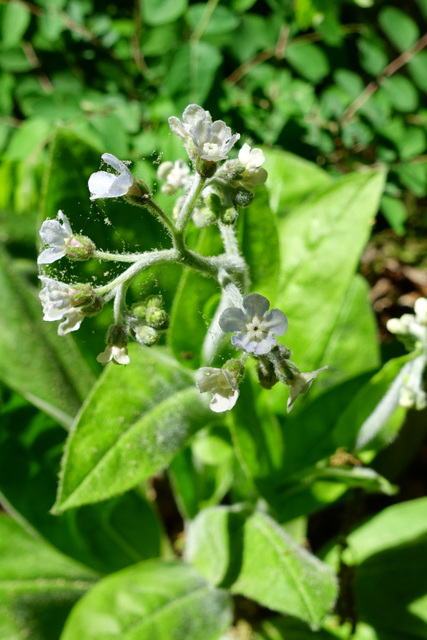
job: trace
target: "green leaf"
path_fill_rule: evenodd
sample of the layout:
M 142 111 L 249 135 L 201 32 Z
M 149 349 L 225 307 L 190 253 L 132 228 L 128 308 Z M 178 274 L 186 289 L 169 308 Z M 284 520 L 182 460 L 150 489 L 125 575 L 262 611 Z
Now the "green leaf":
M 294 351 L 294 358 L 301 371 L 309 371 L 325 364 L 334 367 L 334 362 L 326 362 L 324 357 L 346 294 L 352 281 L 359 259 L 370 233 L 372 220 L 376 213 L 384 182 L 384 175 L 380 173 L 347 175 L 319 191 L 279 223 L 279 236 L 281 240 L 282 273 L 279 285 L 280 294 L 275 304 L 288 315 L 289 327 L 286 337 L 286 344 Z
M 94 381 L 93 377 L 69 336 L 60 338 L 56 334 L 56 328 L 50 323 L 43 321 L 41 305 L 33 291 L 14 269 L 14 265 L 11 259 L 4 251 L 0 251 L 0 286 L 2 293 L 0 300 L 0 346 L 2 354 L 0 366 L 0 380 L 23 395 L 28 400 L 66 426 L 68 426 Z
M 238 28 L 239 24 L 239 18 L 231 10 L 226 7 L 218 4 L 211 15 L 202 35 L 218 35 L 231 32 Z M 205 14 L 206 8 L 206 3 L 198 3 L 192 5 L 189 9 L 186 15 L 187 20 L 191 29 L 194 31 L 201 21 Z
M 416 197 L 423 198 L 427 193 L 427 162 L 417 164 L 407 163 L 400 164 L 394 169 L 403 185 L 407 187 Z
M 407 218 L 407 211 L 405 206 L 401 200 L 390 196 L 384 195 L 381 200 L 381 211 L 393 230 L 399 235 L 405 235 L 405 228 L 404 224 Z
M 294 616 L 306 621 L 313 627 L 318 627 L 334 603 L 337 593 L 335 574 L 324 564 L 296 543 L 275 520 L 262 513 L 255 513 L 247 517 L 243 508 L 236 507 L 215 507 L 203 510 L 189 526 L 186 553 L 189 560 L 213 584 L 229 589 L 233 593 L 250 598 L 271 609 Z
M 395 47 L 402 52 L 411 47 L 419 39 L 419 29 L 415 21 L 406 13 L 395 7 L 385 7 L 379 12 L 378 19 L 381 27 Z
M 286 54 L 286 59 L 295 71 L 308 80 L 315 83 L 319 82 L 329 74 L 330 70 L 329 62 L 327 56 L 321 48 L 311 43 L 291 44 L 287 47 Z
M 219 302 L 219 288 L 214 279 L 208 278 L 193 270 L 188 269 L 182 276 L 174 299 L 168 333 L 168 342 L 176 359 L 191 368 L 198 368 L 201 363 L 201 350 L 208 326 L 216 307 L 212 305 L 213 299 Z M 222 250 L 220 238 L 217 228 L 210 227 L 201 232 L 196 249 L 201 255 L 215 255 Z
M 425 577 L 427 569 L 427 527 L 426 522 L 427 498 L 420 498 L 409 502 L 399 503 L 387 508 L 351 533 L 347 538 L 347 548 L 344 552 L 343 559 L 348 565 L 356 565 L 354 584 L 359 619 L 366 621 L 376 629 L 378 636 L 393 640 L 406 637 L 416 640 L 424 640 L 427 636 L 427 612 L 425 590 Z M 327 562 L 335 562 L 338 549 L 334 548 L 328 555 Z
M 269 192 L 270 206 L 274 214 L 283 215 L 298 205 L 320 187 L 325 187 L 331 180 L 330 176 L 315 164 L 290 153 L 279 150 L 264 149 L 266 160 L 265 167 L 268 173 L 267 187 Z
M 357 375 L 377 368 L 380 364 L 380 353 L 377 338 L 377 325 L 375 316 L 368 299 L 369 285 L 361 275 L 355 273 L 342 300 L 342 305 L 337 315 L 334 329 L 324 353 L 323 360 L 329 367 L 318 380 L 315 388 L 319 391 Z M 311 395 L 305 398 L 307 403 L 314 395 L 311 391 Z
M 374 438 L 391 415 L 398 405 L 400 391 L 411 368 L 417 353 L 407 355 L 388 361 L 378 373 L 362 387 L 339 418 L 333 431 L 335 440 L 342 446 L 359 450 L 363 448 Z
M 259 630 L 257 627 L 257 634 L 254 640 L 337 640 L 337 636 L 323 629 L 317 631 L 313 631 L 305 624 L 289 617 L 277 618 L 262 621 Z M 362 638 L 356 637 L 351 640 L 362 640 Z M 363 640 L 371 640 L 367 638 Z
M 144 22 L 149 25 L 157 26 L 174 22 L 185 12 L 188 3 L 187 0 L 144 0 L 141 4 Z
M 2 14 L 1 26 L 2 46 L 6 49 L 20 44 L 21 40 L 31 21 L 31 14 L 27 7 L 23 4 L 9 2 L 4 8 Z
M 222 55 L 218 47 L 203 41 L 180 46 L 171 61 L 168 73 L 165 79 L 165 86 L 168 91 L 175 99 L 179 100 L 179 104 L 183 109 L 190 103 L 203 104 L 211 89 L 218 69 L 222 62 Z
M 416 111 L 419 103 L 419 96 L 417 90 L 411 81 L 403 75 L 396 74 L 391 77 L 387 78 L 381 86 L 382 89 L 386 94 L 390 102 L 395 109 L 401 112 L 408 113 Z
M 98 505 L 92 505 L 68 512 L 59 517 L 48 514 L 56 494 L 58 468 L 66 432 L 22 400 L 13 397 L 1 409 L 2 434 L 0 440 L 0 501 L 5 509 L 20 521 L 31 532 L 36 532 L 65 554 L 101 573 L 108 573 L 145 559 L 158 556 L 160 552 L 160 525 L 148 501 L 139 493 L 129 493 Z
M 419 51 L 415 57 L 408 61 L 407 65 L 409 70 L 409 72 L 418 88 L 427 93 L 427 79 L 425 71 L 427 64 L 427 51 Z
M 45 145 L 51 134 L 51 126 L 47 121 L 40 118 L 30 118 L 22 123 L 20 127 L 15 130 L 10 140 L 5 154 L 5 158 L 10 161 L 17 160 L 22 160 L 32 153 L 39 152 Z
M 211 588 L 193 568 L 180 562 L 166 562 L 158 560 L 142 563 L 105 578 L 75 607 L 61 636 L 61 640 L 106 640 L 115 637 L 125 640 L 164 640 L 168 638 L 179 640 L 217 640 L 230 624 L 232 619 L 229 595 L 224 591 Z
M 55 510 L 59 512 L 72 507 L 100 501 L 123 492 L 159 471 L 167 465 L 195 431 L 211 420 L 213 414 L 206 406 L 196 388 L 191 374 L 161 349 L 140 347 L 136 345 L 131 351 L 131 367 L 108 366 L 88 399 L 76 421 L 66 448 L 61 482 Z
M 40 540 L 33 538 L 16 523 L 4 514 L 0 514 L 0 637 L 12 640 L 20 640 L 25 637 L 43 640 L 57 640 L 70 609 L 81 596 L 93 585 L 97 578 L 95 574 L 62 555 Z
M 243 229 L 241 244 L 244 257 L 249 268 L 249 276 L 251 284 L 251 290 L 260 293 L 273 302 L 276 297 L 280 268 L 279 240 L 276 222 L 269 205 L 267 189 L 258 188 L 253 202 L 249 208 L 241 211 L 240 215 L 242 219 Z
M 360 59 L 360 64 L 365 71 L 370 74 L 377 77 L 383 72 L 388 62 L 388 58 L 386 53 L 381 46 L 368 40 L 360 37 L 357 41 L 357 45 L 359 52 Z

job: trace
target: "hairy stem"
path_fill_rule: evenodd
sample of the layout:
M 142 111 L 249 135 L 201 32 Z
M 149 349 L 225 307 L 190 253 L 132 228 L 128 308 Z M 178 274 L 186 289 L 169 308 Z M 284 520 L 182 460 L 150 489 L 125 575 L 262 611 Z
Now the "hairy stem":
M 192 214 L 196 203 L 205 185 L 206 179 L 196 172 L 193 182 L 184 202 L 178 217 L 176 224 L 176 229 L 181 235 L 182 240 L 187 225 Z

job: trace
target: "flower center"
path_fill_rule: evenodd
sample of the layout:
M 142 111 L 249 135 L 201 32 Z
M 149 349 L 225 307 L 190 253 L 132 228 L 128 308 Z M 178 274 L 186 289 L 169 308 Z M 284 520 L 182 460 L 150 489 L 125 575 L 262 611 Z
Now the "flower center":
M 255 316 L 251 321 L 246 324 L 246 333 L 251 340 L 260 341 L 264 340 L 267 335 L 268 337 L 269 329 L 265 325 L 264 320 L 260 320 Z
M 218 155 L 219 151 L 219 147 L 217 144 L 208 142 L 203 145 L 203 153 L 206 155 Z

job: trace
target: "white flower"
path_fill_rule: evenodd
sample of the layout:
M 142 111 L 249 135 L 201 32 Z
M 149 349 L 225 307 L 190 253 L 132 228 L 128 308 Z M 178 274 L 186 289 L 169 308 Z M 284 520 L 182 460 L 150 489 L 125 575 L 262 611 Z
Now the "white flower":
M 64 322 L 61 323 L 58 328 L 58 334 L 62 336 L 72 331 L 78 330 L 85 316 L 80 307 L 72 305 L 71 292 L 75 291 L 68 284 L 43 276 L 39 276 L 44 288 L 40 291 L 39 296 L 42 303 L 45 321 L 56 321 L 65 318 Z
M 73 233 L 68 219 L 60 209 L 57 214 L 58 220 L 45 220 L 42 224 L 40 231 L 40 235 L 44 244 L 51 245 L 40 253 L 37 260 L 38 264 L 49 264 L 65 256 L 67 243 L 73 238 Z
M 287 412 L 289 413 L 292 409 L 296 399 L 299 395 L 307 393 L 313 382 L 319 374 L 321 372 L 329 367 L 325 366 L 324 367 L 309 373 L 294 372 L 294 379 L 287 382 L 289 389 L 289 398 L 287 404 Z
M 101 171 L 96 172 L 91 175 L 88 182 L 89 190 L 91 194 L 90 199 L 93 200 L 101 198 L 115 198 L 126 195 L 134 184 L 135 180 L 132 174 L 129 170 L 127 166 L 113 155 L 105 152 L 102 156 L 102 160 L 114 169 L 118 174 Z
M 415 301 L 414 308 L 416 319 L 419 325 L 427 325 L 427 298 L 421 297 Z
M 266 355 L 277 343 L 276 335 L 282 335 L 287 331 L 288 322 L 284 313 L 278 309 L 273 309 L 267 313 L 270 304 L 267 298 L 257 293 L 253 293 L 246 296 L 243 300 L 243 309 L 232 307 L 225 309 L 219 320 L 219 324 L 223 332 L 239 332 L 230 339 L 234 346 L 254 355 Z
M 112 360 L 118 364 L 123 365 L 129 365 L 130 360 L 126 346 L 119 346 L 111 344 L 108 344 L 103 352 L 96 357 L 97 361 L 104 365 L 105 365 Z
M 236 403 L 239 393 L 237 382 L 231 373 L 225 370 L 211 367 L 202 367 L 196 373 L 196 385 L 201 393 L 212 392 L 213 396 L 210 405 L 211 410 L 215 412 L 223 412 L 232 409 Z
M 196 154 L 208 162 L 217 162 L 226 158 L 231 148 L 240 137 L 240 133 L 232 135 L 231 130 L 223 121 L 219 120 L 212 122 L 211 114 L 198 105 L 192 104 L 185 109 L 182 117 L 184 122 L 175 117 L 169 117 L 169 123 L 171 130 L 185 140 L 187 145 L 190 141 L 193 143 Z
M 265 182 L 268 174 L 261 166 L 265 160 L 265 156 L 261 149 L 257 148 L 252 149 L 246 142 L 238 153 L 238 160 L 245 170 L 242 175 L 242 183 L 249 188 L 253 188 Z
M 162 163 L 158 168 L 157 173 L 158 179 L 166 180 L 165 184 L 161 186 L 161 191 L 167 195 L 173 195 L 177 192 L 179 188 L 184 187 L 188 184 L 190 169 L 188 165 L 182 160 L 178 160 L 173 163 L 169 161 Z

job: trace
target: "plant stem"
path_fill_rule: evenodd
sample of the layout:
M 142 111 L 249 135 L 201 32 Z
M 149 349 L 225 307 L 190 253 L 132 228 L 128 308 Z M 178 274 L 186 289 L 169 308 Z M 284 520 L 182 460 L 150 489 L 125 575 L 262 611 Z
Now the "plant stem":
M 205 185 L 206 179 L 196 172 L 193 182 L 184 202 L 178 217 L 176 224 L 176 229 L 181 235 L 181 239 L 183 244 L 183 238 L 186 227 L 193 212 L 196 202 L 199 197 L 202 190 Z M 177 237 L 175 235 L 175 241 L 177 241 Z
M 129 262 L 133 263 L 138 262 L 141 258 L 142 253 L 134 254 L 121 254 L 111 253 L 106 251 L 102 251 L 95 250 L 91 257 L 95 258 L 101 261 Z
M 115 324 L 122 324 L 126 309 L 126 294 L 128 283 L 122 283 L 116 287 L 115 291 L 114 306 L 114 318 Z

